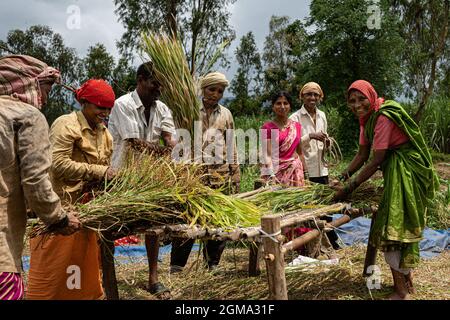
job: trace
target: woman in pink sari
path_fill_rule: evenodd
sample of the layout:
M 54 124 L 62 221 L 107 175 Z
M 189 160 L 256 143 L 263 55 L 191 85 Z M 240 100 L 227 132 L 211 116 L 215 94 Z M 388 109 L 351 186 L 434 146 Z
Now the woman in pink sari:
M 272 109 L 275 115 L 273 120 L 265 123 L 262 127 L 262 132 L 263 139 L 266 139 L 266 160 L 261 172 L 261 178 L 267 181 L 279 183 L 286 186 L 303 186 L 304 184 L 304 160 L 301 148 L 301 125 L 297 122 L 290 120 L 288 116 L 291 110 L 292 100 L 289 93 L 282 91 L 273 96 L 272 101 Z

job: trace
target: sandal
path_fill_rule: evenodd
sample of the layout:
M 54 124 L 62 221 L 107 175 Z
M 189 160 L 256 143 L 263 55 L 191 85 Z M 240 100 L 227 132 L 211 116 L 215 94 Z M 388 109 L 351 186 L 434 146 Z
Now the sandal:
M 158 299 L 163 300 L 170 300 L 171 298 L 170 290 L 164 286 L 161 282 L 157 282 L 149 286 L 147 291 L 156 296 Z

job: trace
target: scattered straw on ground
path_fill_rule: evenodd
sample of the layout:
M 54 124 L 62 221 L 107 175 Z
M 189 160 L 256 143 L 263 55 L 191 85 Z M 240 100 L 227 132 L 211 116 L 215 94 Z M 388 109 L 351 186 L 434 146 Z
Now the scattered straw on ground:
M 223 300 L 256 300 L 268 298 L 268 287 L 264 261 L 260 264 L 262 272 L 260 276 L 251 278 L 247 276 L 248 258 L 248 250 L 242 247 L 236 248 L 227 248 L 222 258 L 219 269 L 213 272 L 206 271 L 201 265 L 202 258 L 196 252 L 192 252 L 187 267 L 183 272 L 171 275 L 168 273 L 169 255 L 165 256 L 163 262 L 159 264 L 159 280 L 172 290 L 173 299 L 180 300 L 206 300 L 210 299 Z M 392 291 L 392 281 L 390 272 L 380 252 L 377 259 L 381 268 L 382 274 L 381 289 L 369 291 L 366 285 L 367 279 L 362 276 L 365 252 L 365 246 L 354 246 L 342 249 L 336 252 L 341 262 L 336 266 L 317 266 L 313 268 L 286 268 L 286 276 L 289 299 L 294 300 L 357 300 L 386 299 Z M 413 273 L 416 288 L 418 292 L 412 299 L 425 300 L 449 300 L 450 270 L 449 258 L 450 254 L 448 251 L 430 260 L 422 260 L 422 265 Z M 145 261 L 129 264 L 118 264 L 116 268 L 121 299 L 156 299 L 144 289 L 147 282 L 147 265 Z

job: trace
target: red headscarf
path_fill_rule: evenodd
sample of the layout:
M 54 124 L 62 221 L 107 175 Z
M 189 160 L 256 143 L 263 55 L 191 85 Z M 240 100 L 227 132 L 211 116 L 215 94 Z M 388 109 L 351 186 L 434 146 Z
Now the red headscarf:
M 378 98 L 378 95 L 371 83 L 368 82 L 364 80 L 358 80 L 351 84 L 346 93 L 350 93 L 350 91 L 355 89 L 362 93 L 363 95 L 367 97 L 370 103 L 370 111 L 371 111 L 366 117 L 362 118 L 360 118 L 360 124 L 364 126 L 365 122 L 367 121 L 369 117 L 374 111 L 378 111 L 382 103 L 383 104 L 385 100 L 384 98 Z
M 107 108 L 111 108 L 114 106 L 115 96 L 114 92 L 112 88 L 106 81 L 99 79 L 90 79 L 83 84 L 80 88 L 75 91 L 76 94 L 76 98 L 79 102 L 83 99 L 100 107 Z

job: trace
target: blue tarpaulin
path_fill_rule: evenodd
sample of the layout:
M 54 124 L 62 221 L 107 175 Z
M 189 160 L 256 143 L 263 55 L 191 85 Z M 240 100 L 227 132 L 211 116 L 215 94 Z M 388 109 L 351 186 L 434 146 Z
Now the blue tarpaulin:
M 437 256 L 445 250 L 450 249 L 450 244 L 449 239 L 450 229 L 446 230 L 434 230 L 426 227 L 423 233 L 423 240 L 419 243 L 421 257 L 427 259 Z M 350 222 L 339 227 L 336 232 L 344 244 L 348 246 L 358 243 L 362 243 L 367 244 L 368 240 L 371 220 L 367 218 L 361 217 L 350 221 Z M 333 219 L 337 219 L 343 215 L 337 214 L 333 215 Z

